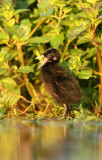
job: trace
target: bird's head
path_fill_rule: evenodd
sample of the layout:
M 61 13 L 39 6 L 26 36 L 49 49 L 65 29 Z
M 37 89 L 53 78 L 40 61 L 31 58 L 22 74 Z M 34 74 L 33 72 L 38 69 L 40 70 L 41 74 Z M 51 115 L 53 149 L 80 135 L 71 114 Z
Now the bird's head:
M 42 62 L 41 60 L 41 66 L 40 64 L 39 68 L 44 65 L 50 63 L 58 63 L 60 60 L 60 54 L 58 50 L 57 49 L 53 49 L 52 48 L 48 49 L 44 52 L 42 56 L 36 58 L 36 59 L 43 58 Z

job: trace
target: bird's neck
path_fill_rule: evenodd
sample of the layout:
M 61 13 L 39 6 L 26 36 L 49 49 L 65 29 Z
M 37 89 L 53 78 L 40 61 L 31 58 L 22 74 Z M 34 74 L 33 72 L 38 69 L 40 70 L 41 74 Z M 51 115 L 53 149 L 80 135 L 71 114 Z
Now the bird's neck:
M 44 75 L 47 71 L 47 73 L 50 72 L 48 73 L 53 73 L 53 71 L 57 68 L 58 64 L 59 63 L 55 63 L 51 62 L 52 63 L 47 63 L 42 66 L 41 69 L 41 70 L 43 73 Z
M 53 66 L 51 67 L 58 65 L 58 62 L 49 62 L 45 64 L 44 63 L 44 67 Z

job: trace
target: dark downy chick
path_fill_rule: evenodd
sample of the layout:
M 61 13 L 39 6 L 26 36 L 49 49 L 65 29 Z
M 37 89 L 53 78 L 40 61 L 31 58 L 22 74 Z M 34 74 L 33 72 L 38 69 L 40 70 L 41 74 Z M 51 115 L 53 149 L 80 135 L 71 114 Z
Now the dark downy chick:
M 79 85 L 76 79 L 70 74 L 62 67 L 59 64 L 60 58 L 60 54 L 57 49 L 47 49 L 42 56 L 45 59 L 42 61 L 41 68 L 41 78 L 44 83 L 45 87 L 47 91 L 57 103 L 64 106 L 64 109 L 63 118 L 66 118 L 67 114 L 69 116 L 71 116 L 71 114 L 70 109 L 68 105 L 70 104 L 74 104 L 78 103 L 81 99 L 81 90 Z

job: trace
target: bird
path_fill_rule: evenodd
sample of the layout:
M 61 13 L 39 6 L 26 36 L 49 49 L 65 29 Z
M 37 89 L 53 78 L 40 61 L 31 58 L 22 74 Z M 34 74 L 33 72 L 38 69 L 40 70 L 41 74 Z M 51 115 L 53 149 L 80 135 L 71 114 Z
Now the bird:
M 62 117 L 63 119 L 67 117 L 67 116 L 70 117 L 71 115 L 71 111 L 69 105 L 76 104 L 81 100 L 81 89 L 78 82 L 74 77 L 72 74 L 71 74 L 64 68 L 60 65 L 60 58 L 61 58 L 60 54 L 58 50 L 54 48 L 49 48 L 44 52 L 42 56 L 36 58 L 43 58 L 42 62 L 41 60 L 41 65 L 39 66 L 40 70 L 41 79 L 44 84 L 46 91 L 51 95 L 53 100 L 60 105 L 62 105 L 64 108 L 63 117 Z

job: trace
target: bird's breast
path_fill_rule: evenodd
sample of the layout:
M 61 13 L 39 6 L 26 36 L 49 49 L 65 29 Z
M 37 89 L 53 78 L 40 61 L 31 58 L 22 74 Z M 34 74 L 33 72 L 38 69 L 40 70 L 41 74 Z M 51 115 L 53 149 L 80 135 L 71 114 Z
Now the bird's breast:
M 53 91 L 53 83 L 52 85 L 53 81 L 53 76 L 52 72 L 47 69 L 46 71 L 43 67 L 41 70 L 41 78 L 44 84 L 45 88 L 48 92 L 49 93 L 51 94 Z

